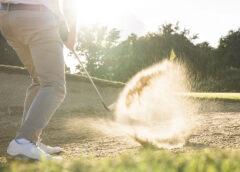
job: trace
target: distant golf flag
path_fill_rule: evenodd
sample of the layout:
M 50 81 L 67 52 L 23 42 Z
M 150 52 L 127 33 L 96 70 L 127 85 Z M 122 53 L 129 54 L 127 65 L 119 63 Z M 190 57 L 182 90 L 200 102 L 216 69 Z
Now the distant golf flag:
M 171 50 L 170 61 L 173 61 L 176 57 L 176 55 L 173 49 Z

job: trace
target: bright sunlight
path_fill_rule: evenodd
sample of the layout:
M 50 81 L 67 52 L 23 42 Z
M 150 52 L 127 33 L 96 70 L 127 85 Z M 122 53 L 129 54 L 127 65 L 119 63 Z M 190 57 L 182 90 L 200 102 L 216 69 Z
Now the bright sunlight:
M 195 43 L 200 43 L 206 41 L 213 47 L 217 47 L 219 40 L 222 36 L 227 34 L 229 30 L 238 28 L 238 17 L 240 14 L 238 7 L 240 2 L 235 0 L 224 1 L 214 0 L 210 1 L 206 0 L 199 1 L 185 0 L 180 1 L 174 0 L 165 1 L 159 0 L 109 0 L 92 0 L 84 1 L 76 0 L 77 4 L 76 6 L 78 11 L 78 19 L 79 27 L 87 27 L 91 28 L 94 24 L 99 24 L 103 26 L 107 26 L 110 29 L 115 28 L 120 31 L 121 39 L 125 39 L 132 33 L 142 36 L 149 32 L 156 32 L 161 24 L 170 23 L 174 24 L 179 22 L 181 28 L 185 28 L 190 30 L 192 34 L 198 34 L 199 39 L 195 40 Z M 69 64 L 73 70 L 74 68 L 74 64 L 76 64 L 72 58 L 66 59 L 68 66 Z M 224 21 L 224 26 L 222 22 L 222 21 Z
M 78 1 L 78 14 L 79 22 L 80 26 L 91 26 L 92 24 L 99 23 L 109 26 L 113 26 L 117 25 L 119 20 L 121 20 L 121 16 L 125 13 L 123 12 L 126 11 L 126 4 L 122 2 L 118 1 L 118 2 L 110 0 L 104 0 L 98 1 L 94 0 L 90 0 L 88 1 Z

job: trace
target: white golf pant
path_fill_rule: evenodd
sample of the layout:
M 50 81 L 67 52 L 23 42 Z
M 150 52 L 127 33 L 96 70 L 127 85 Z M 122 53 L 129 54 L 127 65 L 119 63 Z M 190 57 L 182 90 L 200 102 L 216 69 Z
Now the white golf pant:
M 15 138 L 24 138 L 36 143 L 39 141 L 39 137 L 42 131 L 58 107 L 64 99 L 66 91 L 65 82 L 65 78 L 63 50 L 63 45 L 58 32 L 58 28 L 56 20 L 51 11 L 30 11 L 20 10 L 12 11 L 0 10 L 0 28 L 3 35 L 16 52 L 32 78 L 32 83 L 27 90 L 24 106 L 22 124 Z

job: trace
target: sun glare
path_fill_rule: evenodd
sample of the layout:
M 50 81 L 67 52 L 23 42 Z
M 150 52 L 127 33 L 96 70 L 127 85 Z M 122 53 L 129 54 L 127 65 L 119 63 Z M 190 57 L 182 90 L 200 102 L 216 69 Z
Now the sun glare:
M 78 12 L 78 23 L 79 27 L 90 27 L 95 24 L 98 23 L 109 28 L 119 27 L 119 24 L 122 19 L 126 14 L 128 10 L 127 9 L 127 1 L 123 1 L 103 0 L 99 1 L 95 0 L 89 0 L 87 1 L 77 1 L 76 7 Z M 76 72 L 75 69 L 77 62 L 73 57 L 68 58 L 68 50 L 66 49 L 65 48 L 66 64 L 69 68 L 70 66 L 72 73 Z
M 192 34 L 199 34 L 199 39 L 194 43 L 200 43 L 204 41 L 208 41 L 212 47 L 217 47 L 220 37 L 228 33 L 229 30 L 238 28 L 239 24 L 235 21 L 238 21 L 239 11 L 238 7 L 240 3 L 229 3 L 224 1 L 214 0 L 210 1 L 206 0 L 200 1 L 184 0 L 182 1 L 174 0 L 167 1 L 155 0 L 89 0 L 85 1 L 75 0 L 78 13 L 78 27 L 91 27 L 95 24 L 99 24 L 103 26 L 107 26 L 109 29 L 116 28 L 120 31 L 121 39 L 126 39 L 129 34 L 134 33 L 140 36 L 144 35 L 148 32 L 156 32 L 161 24 L 168 23 L 174 24 L 180 21 L 180 28 L 184 28 L 189 29 Z M 225 24 L 221 23 L 225 20 Z
M 99 23 L 108 26 L 112 27 L 115 26 L 120 19 L 126 9 L 118 0 L 118 2 L 110 0 L 103 0 L 99 1 L 95 0 L 89 0 L 87 1 L 78 1 L 77 7 L 78 11 L 78 15 L 79 25 L 82 26 L 90 26 L 96 23 Z

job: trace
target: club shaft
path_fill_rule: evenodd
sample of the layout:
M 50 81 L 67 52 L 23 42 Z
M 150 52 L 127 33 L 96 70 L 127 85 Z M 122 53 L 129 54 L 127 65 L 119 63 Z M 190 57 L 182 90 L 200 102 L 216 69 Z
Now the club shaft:
M 80 60 L 76 52 L 75 51 L 74 49 L 73 52 L 73 53 L 75 57 L 84 70 L 88 78 L 96 91 L 97 94 L 101 102 L 105 109 L 109 111 L 109 110 L 105 103 L 103 98 L 100 93 L 97 87 L 93 81 L 91 77 L 81 61 Z

